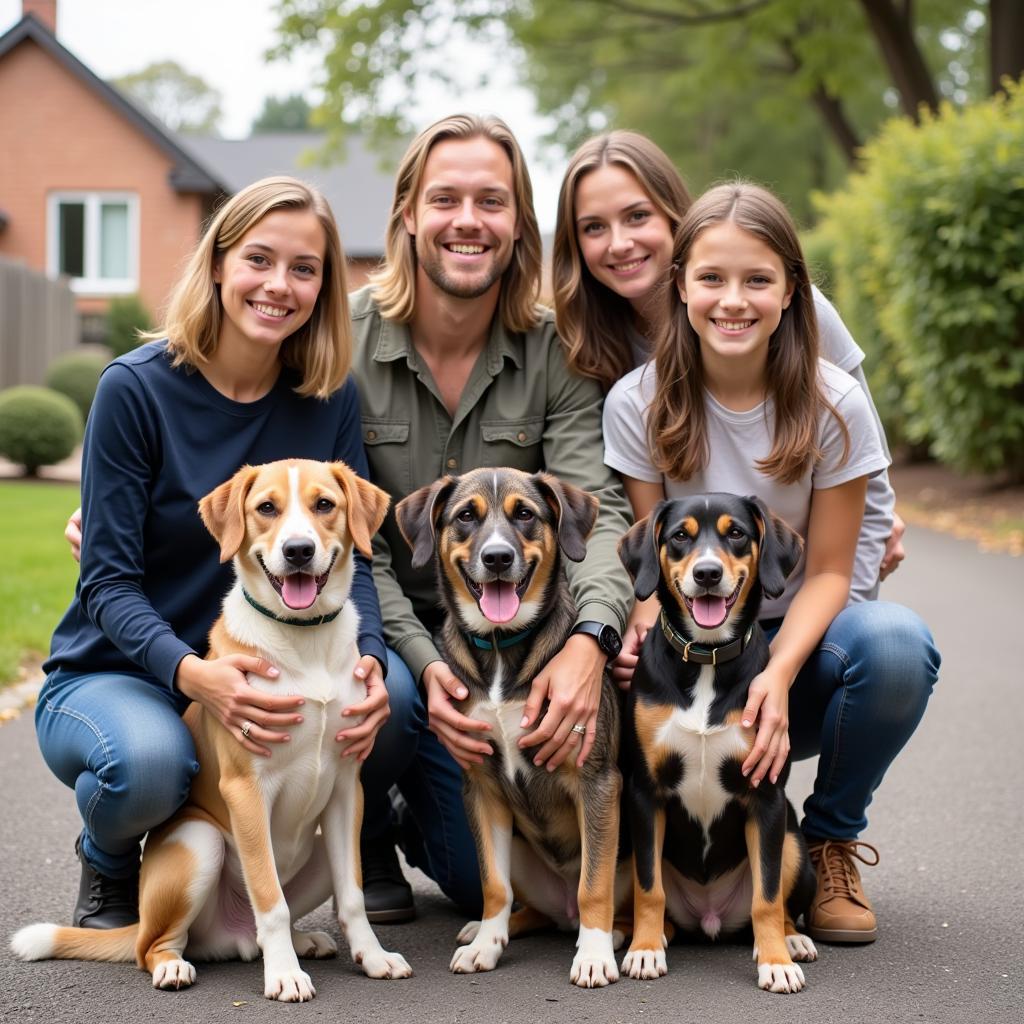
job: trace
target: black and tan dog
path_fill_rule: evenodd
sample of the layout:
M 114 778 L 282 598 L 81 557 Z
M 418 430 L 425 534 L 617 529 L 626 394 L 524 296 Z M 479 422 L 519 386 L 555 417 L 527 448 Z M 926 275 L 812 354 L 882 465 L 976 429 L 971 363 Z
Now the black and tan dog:
M 769 661 L 768 643 L 757 621 L 762 595 L 778 597 L 802 553 L 801 539 L 758 500 L 720 493 L 661 502 L 625 535 L 619 554 L 633 578 L 638 599 L 658 593 L 662 614 L 647 634 L 631 687 L 625 742 L 630 743 L 631 767 L 626 787 L 635 857 L 634 937 L 622 969 L 633 978 L 654 978 L 666 973 L 664 914 L 685 930 L 702 931 L 711 938 L 752 924 L 759 987 L 777 992 L 797 992 L 804 986 L 803 971 L 793 960 L 816 960 L 814 944 L 793 925 L 813 898 L 815 879 L 794 811 L 783 793 L 789 762 L 774 785 L 767 777 L 754 789 L 740 769 L 754 742 L 754 730 L 740 724 L 750 683 Z
M 465 715 L 492 724 L 492 755 L 465 772 L 464 800 L 477 845 L 484 899 L 483 920 L 464 927 L 450 969 L 457 974 L 494 969 L 510 936 L 545 923 L 580 930 L 570 977 L 580 987 L 604 986 L 619 979 L 611 940 L 622 780 L 617 761 L 620 714 L 614 688 L 606 675 L 597 721 L 596 738 L 586 763 L 578 769 L 570 756 L 554 773 L 533 764 L 534 749 L 520 749 L 521 721 L 533 678 L 563 646 L 577 615 L 565 578 L 561 557 L 581 562 L 597 513 L 598 499 L 545 473 L 530 475 L 512 469 L 481 469 L 460 477 L 445 477 L 407 497 L 395 508 L 399 527 L 413 550 L 412 565 L 422 566 L 435 559 L 441 601 L 447 613 L 442 636 L 446 660 L 470 692 L 458 706 Z M 511 916 L 513 894 L 525 907 Z

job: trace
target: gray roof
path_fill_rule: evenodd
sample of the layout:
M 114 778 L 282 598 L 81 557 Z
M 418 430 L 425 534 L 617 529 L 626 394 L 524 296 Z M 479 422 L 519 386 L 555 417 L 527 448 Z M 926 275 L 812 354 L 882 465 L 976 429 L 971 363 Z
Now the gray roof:
M 228 140 L 206 136 L 180 135 L 179 143 L 194 154 L 197 160 L 217 175 L 234 192 L 260 178 L 277 174 L 288 174 L 309 182 L 321 190 L 335 213 L 346 255 L 356 258 L 379 258 L 383 255 L 385 227 L 394 194 L 394 172 L 397 167 L 397 155 L 384 167 L 380 155 L 368 149 L 359 137 L 348 136 L 341 160 L 326 166 L 318 161 L 308 162 L 308 156 L 323 144 L 324 137 L 316 132 L 263 134 L 240 140 Z

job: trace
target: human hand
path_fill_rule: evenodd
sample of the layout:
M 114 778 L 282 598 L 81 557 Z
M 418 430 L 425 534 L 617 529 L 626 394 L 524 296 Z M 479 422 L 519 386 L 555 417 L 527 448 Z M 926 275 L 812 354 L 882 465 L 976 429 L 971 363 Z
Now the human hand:
M 639 659 L 639 652 L 651 625 L 637 622 L 629 625 L 623 638 L 623 645 L 619 655 L 612 662 L 611 676 L 621 690 L 628 691 Z
M 906 527 L 906 522 L 894 511 L 892 531 L 887 539 L 882 561 L 880 565 L 879 576 L 880 581 L 884 581 L 889 575 L 897 569 L 906 556 L 905 548 L 902 542 Z
M 776 783 L 790 753 L 790 742 L 788 734 L 788 705 L 789 683 L 784 677 L 780 679 L 768 665 L 750 684 L 747 700 L 741 718 L 743 728 L 758 727 L 755 741 L 741 767 L 742 774 L 749 777 L 751 785 L 756 788 L 768 773 L 771 783 Z
M 428 664 L 421 675 L 427 695 L 428 725 L 463 770 L 483 763 L 483 755 L 489 755 L 493 752 L 489 743 L 473 734 L 491 731 L 489 723 L 471 719 L 459 712 L 452 704 L 453 699 L 463 700 L 468 694 L 467 688 L 451 671 L 444 661 L 438 660 Z
M 275 680 L 280 671 L 265 659 L 243 654 L 233 654 L 206 661 L 190 653 L 179 664 L 175 678 L 176 687 L 187 697 L 201 704 L 251 753 L 269 757 L 271 752 L 264 744 L 288 742 L 290 736 L 284 729 L 303 720 L 294 710 L 305 702 L 301 696 L 268 694 L 251 686 L 247 681 L 246 672 Z
M 366 696 L 360 703 L 344 708 L 341 713 L 342 717 L 358 719 L 355 724 L 340 731 L 335 737 L 336 741 L 345 743 L 341 757 L 355 757 L 362 764 L 372 751 L 376 736 L 390 716 L 389 699 L 380 663 L 373 655 L 363 655 L 357 663 L 353 674 L 357 679 L 366 681 Z
M 71 547 L 72 556 L 76 562 L 80 562 L 81 558 L 82 530 L 82 510 L 80 506 L 71 515 L 68 520 L 65 528 L 64 535 Z
M 572 727 L 578 723 L 586 729 L 576 764 L 579 768 L 584 763 L 594 743 L 602 679 L 607 657 L 590 636 L 577 634 L 569 637 L 561 651 L 553 657 L 534 679 L 520 726 L 525 729 L 533 725 L 546 699 L 548 708 L 534 731 L 521 737 L 517 743 L 521 749 L 540 746 L 533 756 L 535 766 L 546 765 L 547 771 L 554 771 L 572 752 L 581 737 Z

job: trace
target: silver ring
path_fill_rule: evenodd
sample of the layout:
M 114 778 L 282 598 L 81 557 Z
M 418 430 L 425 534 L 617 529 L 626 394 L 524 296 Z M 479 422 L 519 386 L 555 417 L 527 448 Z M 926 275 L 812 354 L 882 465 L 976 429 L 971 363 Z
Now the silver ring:
M 583 724 L 576 723 L 578 724 L 573 725 L 571 731 L 576 733 L 580 735 L 586 735 L 586 726 Z
M 248 739 L 249 737 L 250 731 L 253 725 L 254 724 L 247 720 L 242 723 L 241 729 L 241 733 L 242 737 Z

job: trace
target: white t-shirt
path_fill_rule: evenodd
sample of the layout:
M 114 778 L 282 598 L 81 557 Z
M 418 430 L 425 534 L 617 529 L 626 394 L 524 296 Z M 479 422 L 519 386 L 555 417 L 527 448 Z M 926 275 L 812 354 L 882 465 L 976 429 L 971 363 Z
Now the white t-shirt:
M 849 457 L 842 464 L 843 434 L 834 416 L 825 410 L 819 418 L 817 441 L 823 455 L 799 482 L 786 485 L 758 470 L 754 462 L 771 454 L 774 412 L 771 399 L 742 414 L 727 409 L 705 391 L 710 458 L 707 466 L 688 481 L 669 480 L 653 467 L 647 433 L 647 412 L 654 394 L 656 380 L 653 362 L 631 371 L 612 388 L 605 402 L 603 423 L 606 464 L 622 474 L 643 481 L 663 484 L 668 498 L 710 492 L 726 492 L 756 496 L 800 534 L 806 537 L 812 490 L 833 487 L 860 476 L 870 476 L 882 472 L 888 464 L 869 401 L 855 379 L 822 358 L 818 365 L 826 395 L 844 420 L 850 435 Z M 857 545 L 872 548 L 854 566 L 854 578 L 859 586 L 872 587 L 875 581 L 886 538 L 865 538 L 863 530 Z M 804 578 L 803 560 L 789 580 L 783 597 L 763 603 L 761 617 L 771 618 L 783 615 Z M 871 580 L 856 580 L 861 563 L 874 566 Z

